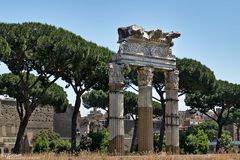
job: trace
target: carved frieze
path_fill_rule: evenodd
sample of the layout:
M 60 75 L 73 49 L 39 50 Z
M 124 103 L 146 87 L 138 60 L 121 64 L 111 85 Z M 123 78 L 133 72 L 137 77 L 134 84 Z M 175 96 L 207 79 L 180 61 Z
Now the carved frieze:
M 120 45 L 118 54 L 119 53 L 122 54 L 126 54 L 139 55 L 153 57 L 173 57 L 172 54 L 168 54 L 170 53 L 169 50 L 170 50 L 168 46 L 162 46 L 149 43 L 137 42 L 122 42 Z

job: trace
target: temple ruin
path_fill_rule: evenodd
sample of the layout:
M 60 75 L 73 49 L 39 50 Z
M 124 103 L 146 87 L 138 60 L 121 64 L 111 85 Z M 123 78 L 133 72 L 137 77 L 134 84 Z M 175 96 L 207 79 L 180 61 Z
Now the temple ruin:
M 153 72 L 158 70 L 164 72 L 165 78 L 166 104 L 165 122 L 166 130 L 166 153 L 176 154 L 179 153 L 179 124 L 178 101 L 178 71 L 176 67 L 176 58 L 172 53 L 171 47 L 173 46 L 172 40 L 179 37 L 181 33 L 173 32 L 164 33 L 160 30 L 145 31 L 142 27 L 135 25 L 127 27 L 123 27 L 118 29 L 119 38 L 118 43 L 120 44 L 118 53 L 114 55 L 112 61 L 109 65 L 109 84 L 110 88 L 109 99 L 109 129 L 110 135 L 109 140 L 110 144 L 109 149 L 110 153 L 121 154 L 124 152 L 124 115 L 123 117 L 124 101 L 123 91 L 124 83 L 124 68 L 127 66 L 137 69 L 138 77 L 139 96 L 138 101 L 138 114 L 139 118 L 138 123 L 138 149 L 140 153 L 153 152 L 153 125 L 152 118 L 153 120 L 152 105 L 152 86 Z

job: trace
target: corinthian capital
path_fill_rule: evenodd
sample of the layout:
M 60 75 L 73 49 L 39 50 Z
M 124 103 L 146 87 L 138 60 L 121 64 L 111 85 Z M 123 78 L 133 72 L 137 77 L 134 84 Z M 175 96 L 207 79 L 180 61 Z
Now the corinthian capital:
M 124 65 L 119 65 L 114 63 L 110 63 L 109 66 L 109 84 L 122 84 L 124 83 L 124 79 L 123 70 Z
M 155 68 L 147 67 L 142 67 L 137 70 L 138 74 L 138 85 L 141 86 L 152 86 L 153 73 L 154 69 Z
M 166 90 L 173 89 L 179 90 L 177 89 L 179 89 L 178 84 L 179 86 L 178 82 L 179 84 L 179 72 L 178 70 L 174 70 L 174 71 L 165 72 L 165 82 Z

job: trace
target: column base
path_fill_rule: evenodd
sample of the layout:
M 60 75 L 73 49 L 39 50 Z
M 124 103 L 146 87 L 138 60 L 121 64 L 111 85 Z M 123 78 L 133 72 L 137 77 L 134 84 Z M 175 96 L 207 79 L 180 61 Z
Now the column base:
M 169 154 L 179 154 L 179 146 L 175 146 L 169 145 L 167 146 L 166 147 L 166 153 Z
M 123 135 L 119 135 L 115 137 L 111 140 L 109 140 L 109 153 L 113 155 L 123 155 L 124 151 L 124 137 Z

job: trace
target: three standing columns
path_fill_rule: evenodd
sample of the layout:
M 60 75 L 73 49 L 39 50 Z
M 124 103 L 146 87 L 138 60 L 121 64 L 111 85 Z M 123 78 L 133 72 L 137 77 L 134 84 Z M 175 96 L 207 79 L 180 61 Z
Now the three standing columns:
M 109 85 L 110 89 L 109 98 L 109 130 L 110 134 L 109 139 L 109 152 L 115 154 L 123 154 L 124 150 L 124 118 L 123 114 L 124 110 L 124 97 L 123 93 L 124 81 L 123 70 L 122 72 L 123 66 L 121 65 L 115 64 L 110 62 L 109 67 Z
M 154 69 L 150 67 L 142 67 L 138 69 L 138 85 L 139 89 L 138 106 L 138 118 L 139 116 L 138 123 L 139 128 L 138 133 L 138 146 L 139 152 L 152 152 L 153 150 L 153 124 L 152 120 L 153 118 L 152 99 L 152 87 L 153 71 Z
M 124 82 L 123 69 L 123 65 L 119 65 L 114 63 L 110 63 L 109 68 L 109 85 L 110 89 L 109 98 L 109 130 L 110 134 L 109 141 L 109 153 L 122 154 L 124 153 L 124 114 L 123 116 L 124 108 L 124 97 L 123 92 Z M 138 117 L 139 115 L 138 124 L 138 146 L 139 152 L 145 153 L 153 151 L 153 125 L 152 118 L 153 120 L 152 97 L 152 84 L 153 74 L 154 68 L 148 67 L 142 67 L 138 69 L 138 84 L 139 88 L 138 109 Z M 179 82 L 178 73 L 177 69 L 173 71 L 166 71 L 165 75 L 166 107 L 165 119 L 166 131 L 166 152 L 172 154 L 179 154 L 179 124 L 178 101 L 178 80 Z
M 179 79 L 178 74 L 180 73 L 176 70 L 172 71 L 165 72 L 165 81 L 166 101 L 165 120 L 165 125 L 166 131 L 165 129 L 166 139 L 166 152 L 170 154 L 178 154 L 179 152 L 179 122 L 178 103 L 178 85 Z

